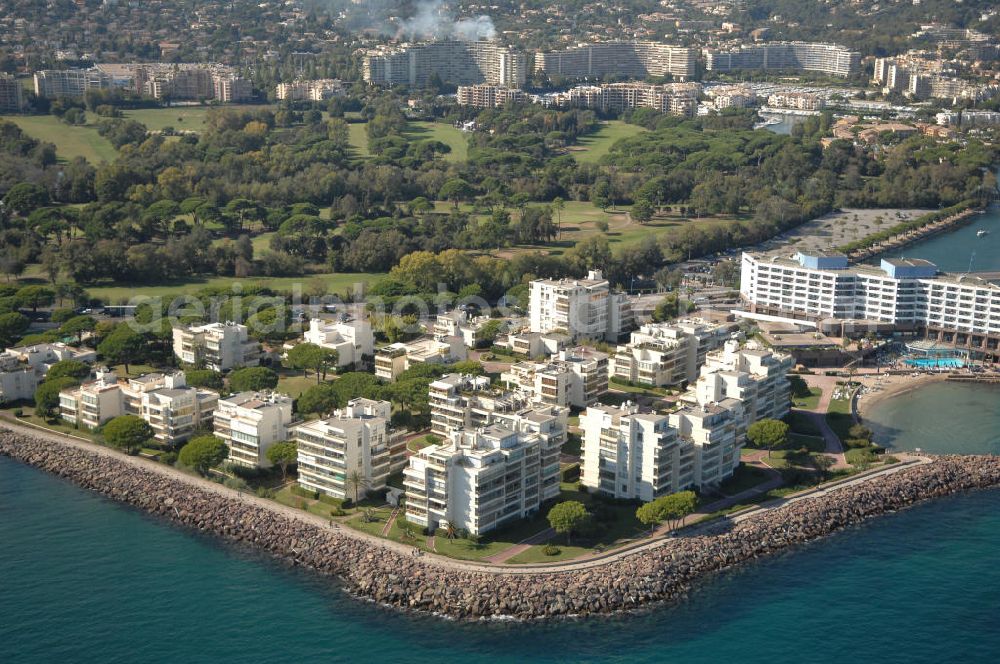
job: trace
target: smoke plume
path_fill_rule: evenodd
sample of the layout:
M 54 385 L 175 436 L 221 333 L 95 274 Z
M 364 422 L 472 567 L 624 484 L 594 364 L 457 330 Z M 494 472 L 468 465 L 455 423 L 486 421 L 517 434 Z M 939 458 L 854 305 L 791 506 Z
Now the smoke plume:
M 397 39 L 420 40 L 443 39 L 455 39 L 469 41 L 484 39 L 495 39 L 497 32 L 491 18 L 484 15 L 469 19 L 455 20 L 454 15 L 443 6 L 443 0 L 429 0 L 417 3 L 415 15 L 402 21 L 396 34 Z

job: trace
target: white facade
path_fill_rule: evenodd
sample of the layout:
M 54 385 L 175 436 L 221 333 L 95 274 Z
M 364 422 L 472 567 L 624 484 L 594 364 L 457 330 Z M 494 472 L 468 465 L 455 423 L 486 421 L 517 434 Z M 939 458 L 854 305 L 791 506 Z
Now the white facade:
M 835 319 L 881 323 L 901 328 L 924 329 L 948 341 L 968 346 L 995 349 L 1000 333 L 1000 287 L 971 275 L 955 275 L 939 273 L 934 265 L 926 261 L 907 259 L 883 259 L 880 267 L 848 264 L 845 257 L 799 255 L 797 259 L 743 254 L 740 294 L 754 312 L 783 314 L 813 320 Z
M 259 365 L 261 351 L 259 343 L 249 338 L 247 326 L 230 322 L 217 322 L 198 326 L 173 328 L 173 345 L 174 353 L 181 362 L 193 365 L 203 364 L 207 368 L 217 371 L 226 371 L 234 368 Z
M 629 343 L 617 347 L 610 370 L 611 375 L 622 381 L 657 386 L 674 386 L 695 380 L 708 352 L 721 346 L 733 334 L 733 326 L 729 324 L 715 324 L 699 319 L 683 319 L 671 323 L 647 324 L 632 332 Z
M 343 82 L 338 79 L 317 79 L 315 80 L 298 80 L 288 83 L 281 83 L 276 86 L 275 94 L 277 100 L 301 100 L 322 101 L 343 94 L 344 90 Z
M 470 317 L 464 310 L 456 309 L 450 312 L 438 315 L 433 326 L 434 338 L 445 341 L 450 337 L 458 337 L 467 348 L 476 348 L 482 340 L 481 333 L 484 326 L 492 320 L 489 316 Z
M 174 445 L 187 440 L 200 425 L 210 423 L 220 395 L 212 391 L 187 386 L 184 372 L 166 375 L 157 373 L 117 382 L 112 375 L 102 374 L 96 382 L 60 392 L 60 409 L 63 419 L 81 426 L 92 429 L 119 415 L 135 415 L 145 420 L 153 428 L 155 441 L 164 445 Z
M 608 355 L 585 347 L 560 351 L 556 357 L 546 362 L 522 362 L 513 364 L 508 371 L 502 374 L 501 380 L 510 387 L 523 393 L 535 402 L 564 407 L 572 406 L 583 408 L 597 401 L 608 389 Z
M 0 403 L 33 399 L 36 389 L 52 365 L 62 360 L 73 360 L 90 364 L 96 360 L 96 352 L 90 349 L 78 349 L 62 343 L 45 343 L 26 346 L 9 348 L 0 354 Z
M 529 318 L 531 332 L 545 332 L 560 331 L 566 333 L 574 342 L 583 339 L 596 339 L 617 341 L 620 335 L 632 326 L 632 309 L 623 294 L 611 292 L 610 285 L 599 271 L 591 271 L 586 279 L 536 280 L 530 283 Z
M 355 498 L 355 488 L 360 497 L 368 491 L 377 491 L 385 488 L 391 465 L 390 442 L 391 403 L 356 397 L 345 408 L 334 412 L 330 418 L 307 422 L 294 428 L 293 434 L 298 450 L 298 483 L 304 488 L 338 498 Z M 355 473 L 363 479 L 360 486 L 355 487 L 350 478 Z
M 370 322 L 366 319 L 337 320 L 333 321 L 314 318 L 309 321 L 309 328 L 304 334 L 304 341 L 331 350 L 337 351 L 338 359 L 337 366 L 342 367 L 362 363 L 364 356 L 374 356 L 374 338 Z
M 375 354 L 375 375 L 384 380 L 393 381 L 405 370 L 418 363 L 439 364 L 449 364 L 467 359 L 467 350 L 460 337 L 449 337 L 440 339 L 423 338 L 411 342 L 390 344 L 377 350 Z
M 404 472 L 404 486 L 406 490 L 406 519 L 431 530 L 449 524 L 474 534 L 481 534 L 536 513 L 543 502 L 557 497 L 559 493 L 559 451 L 565 436 L 565 417 L 529 417 L 511 416 L 486 427 L 451 432 L 448 442 L 427 447 L 412 455 Z
M 293 400 L 287 396 L 271 392 L 243 392 L 218 401 L 213 417 L 214 434 L 225 442 L 229 449 L 228 461 L 241 466 L 267 468 L 272 465 L 265 455 L 271 446 L 288 438 L 288 430 L 293 418 L 292 408 Z
M 580 426 L 583 430 L 582 485 L 611 497 L 648 502 L 658 497 L 693 487 L 714 486 L 730 476 L 739 464 L 739 452 L 743 439 L 738 433 L 738 424 L 742 417 L 741 404 L 734 399 L 703 407 L 683 408 L 669 415 L 642 413 L 635 404 L 628 402 L 620 408 L 600 405 L 590 407 L 581 415 Z

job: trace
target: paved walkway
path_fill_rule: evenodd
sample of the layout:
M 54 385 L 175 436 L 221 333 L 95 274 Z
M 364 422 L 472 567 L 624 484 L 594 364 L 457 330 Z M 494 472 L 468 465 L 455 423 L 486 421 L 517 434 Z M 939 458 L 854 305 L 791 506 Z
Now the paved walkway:
M 338 533 L 405 556 L 413 556 L 414 547 L 331 523 L 329 519 L 280 504 L 275 501 L 236 491 L 225 486 L 142 457 L 131 456 L 78 437 L 0 417 L 0 426 L 101 455 L 115 458 L 124 463 L 232 499 L 247 501 L 263 509 L 325 529 L 333 527 Z M 613 561 L 664 545 L 672 539 L 660 528 L 650 537 L 612 550 L 564 562 L 517 565 L 497 565 L 476 561 L 464 561 L 429 553 L 422 556 L 426 562 L 445 569 L 496 574 L 540 574 L 570 572 L 598 567 Z M 739 522 L 763 511 L 777 509 L 800 500 L 821 496 L 839 488 L 869 481 L 874 478 L 902 471 L 911 465 L 930 463 L 930 458 L 899 453 L 900 462 L 891 466 L 861 473 L 825 486 L 769 502 L 728 517 L 730 522 Z M 736 502 L 747 499 L 744 492 L 723 500 Z M 704 508 L 723 509 L 715 506 L 724 501 L 720 501 Z M 763 490 L 757 487 L 748 491 Z
M 381 532 L 382 537 L 386 537 L 390 531 L 391 528 L 399 513 L 399 507 L 395 507 L 391 513 L 384 526 Z
M 809 417 L 820 431 L 825 443 L 825 453 L 834 459 L 833 469 L 848 468 L 842 442 L 829 425 L 826 418 L 833 395 L 838 386 L 837 382 L 844 379 L 834 376 L 804 375 L 802 376 L 810 387 L 817 387 L 823 391 L 814 409 L 793 409 Z

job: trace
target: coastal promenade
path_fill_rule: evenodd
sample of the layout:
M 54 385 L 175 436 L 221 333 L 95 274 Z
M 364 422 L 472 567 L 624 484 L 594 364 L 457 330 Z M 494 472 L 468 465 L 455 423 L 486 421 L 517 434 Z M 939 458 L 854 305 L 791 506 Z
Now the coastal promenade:
M 0 454 L 56 475 L 82 487 L 185 528 L 266 553 L 279 561 L 339 580 L 347 593 L 387 606 L 467 620 L 503 617 L 517 620 L 616 613 L 684 599 L 695 585 L 711 574 L 806 543 L 928 499 L 1000 486 L 1000 458 L 987 456 L 950 456 L 914 458 L 790 497 L 639 542 L 592 559 L 519 567 L 464 562 L 427 554 L 419 556 L 415 548 L 338 527 L 319 518 L 252 496 L 247 496 L 147 460 L 132 457 L 79 440 L 17 426 L 0 426 Z

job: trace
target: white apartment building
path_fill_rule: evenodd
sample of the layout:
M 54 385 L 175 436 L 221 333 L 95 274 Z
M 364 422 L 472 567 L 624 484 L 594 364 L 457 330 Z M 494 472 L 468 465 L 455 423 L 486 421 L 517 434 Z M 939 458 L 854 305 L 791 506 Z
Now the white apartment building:
M 529 316 L 531 332 L 563 332 L 574 342 L 584 339 L 615 341 L 632 326 L 632 310 L 625 294 L 612 292 L 609 284 L 600 271 L 589 271 L 587 279 L 566 279 L 558 280 L 538 279 L 530 283 Z
M 276 86 L 275 94 L 277 100 L 300 100 L 323 101 L 343 94 L 344 90 L 343 82 L 338 79 L 317 79 L 315 80 L 298 80 L 288 83 L 281 83 Z
M 823 327 L 837 322 L 848 321 L 881 330 L 913 331 L 933 340 L 978 351 L 995 353 L 1000 343 L 1000 286 L 974 276 L 940 273 L 932 262 L 914 259 L 883 259 L 880 266 L 849 265 L 846 256 L 800 254 L 795 258 L 743 253 L 740 294 L 752 313 L 771 314 L 810 321 Z
M 564 422 L 568 414 L 568 409 L 532 401 L 526 393 L 493 388 L 488 377 L 463 374 L 447 374 L 429 384 L 429 401 L 431 409 L 431 430 L 436 435 L 447 436 L 454 431 L 464 429 L 469 430 L 485 426 L 509 418 L 554 418 Z
M 7 112 L 19 112 L 23 109 L 25 102 L 21 81 L 9 74 L 5 73 L 0 73 L 0 111 Z
M 112 374 L 101 373 L 97 382 L 60 392 L 60 415 L 68 421 L 91 429 L 119 415 L 136 415 L 145 420 L 154 431 L 154 438 L 158 443 L 171 446 L 187 440 L 200 425 L 210 423 L 220 395 L 212 391 L 187 386 L 184 371 L 168 375 L 156 373 L 116 382 Z
M 544 333 L 540 332 L 522 331 L 508 334 L 505 338 L 497 340 L 497 345 L 514 353 L 532 358 L 548 355 L 554 355 L 571 343 L 571 338 L 566 334 L 555 332 Z
M 565 418 L 531 418 L 514 417 L 478 429 L 452 431 L 447 442 L 424 448 L 412 456 L 404 472 L 404 485 L 406 492 L 406 519 L 432 531 L 449 524 L 474 534 L 482 534 L 534 514 L 545 501 L 556 498 L 559 493 L 559 451 L 565 436 Z
M 620 407 L 598 405 L 589 407 L 580 418 L 580 426 L 583 430 L 582 485 L 615 498 L 648 502 L 658 497 L 693 487 L 712 486 L 729 477 L 738 465 L 742 438 L 737 436 L 736 423 L 741 416 L 739 401 L 731 400 L 724 404 L 713 404 L 704 408 L 683 408 L 669 415 L 642 413 L 634 403 L 627 402 Z
M 72 425 L 92 430 L 97 428 L 112 418 L 125 414 L 125 405 L 123 396 L 115 374 L 108 371 L 98 371 L 97 380 L 60 392 L 60 417 Z
M 448 337 L 443 339 L 423 338 L 408 342 L 398 342 L 382 347 L 375 352 L 375 376 L 387 381 L 393 381 L 405 370 L 418 363 L 439 364 L 449 364 L 467 359 L 467 350 L 460 337 Z
M 338 366 L 342 367 L 363 363 L 364 358 L 374 356 L 374 337 L 371 324 L 367 319 L 355 318 L 328 320 L 314 318 L 309 321 L 309 328 L 304 334 L 304 341 L 338 353 Z
M 52 365 L 62 360 L 74 360 L 90 364 L 96 360 L 96 351 L 89 349 L 78 349 L 58 342 L 8 348 L 0 356 L 0 403 L 33 399 L 36 389 Z
M 34 91 L 37 96 L 50 99 L 67 97 L 76 98 L 82 97 L 88 89 L 110 89 L 112 85 L 112 78 L 108 75 L 95 68 L 90 69 L 42 70 L 34 73 Z
M 671 75 L 682 80 L 692 77 L 696 70 L 696 51 L 690 48 L 649 41 L 610 41 L 594 43 L 583 43 L 558 51 L 539 52 L 535 54 L 534 65 L 535 71 L 550 76 L 560 76 L 568 78 L 588 78 L 608 76 L 621 76 L 634 79 L 641 79 Z
M 444 81 L 459 85 L 468 85 L 484 83 L 512 88 L 521 88 L 527 79 L 527 59 L 524 53 L 495 41 L 480 40 L 476 41 L 442 40 L 382 47 L 369 51 L 363 56 L 362 67 L 364 80 L 372 85 L 387 86 L 398 85 L 425 86 L 435 73 Z
M 860 68 L 860 53 L 836 44 L 801 42 L 771 42 L 773 43 L 746 45 L 731 49 L 708 48 L 703 51 L 706 58 L 706 67 L 707 71 L 761 70 L 815 71 L 846 77 L 856 73 Z
M 367 491 L 378 491 L 385 488 L 392 463 L 390 448 L 390 431 L 391 403 L 384 401 L 357 398 L 351 400 L 344 409 L 335 411 L 330 418 L 307 422 L 293 428 L 293 434 L 298 450 L 298 483 L 304 488 L 338 498 L 355 498 L 355 488 L 362 497 Z M 355 474 L 363 479 L 360 486 L 355 487 L 350 478 Z
M 692 82 L 655 85 L 634 82 L 632 83 L 613 83 L 597 85 L 576 86 L 566 92 L 551 96 L 552 103 L 559 106 L 577 106 L 607 110 L 621 110 L 645 107 L 669 114 L 690 117 L 694 117 L 697 107 L 697 101 L 702 89 L 701 84 Z
M 629 343 L 617 347 L 610 369 L 611 376 L 625 382 L 645 384 L 660 387 L 678 385 L 695 380 L 708 352 L 720 347 L 735 331 L 734 324 L 716 324 L 695 318 L 679 320 L 671 323 L 645 324 L 631 334 Z
M 267 468 L 272 465 L 265 455 L 271 446 L 288 438 L 288 431 L 293 419 L 293 401 L 290 397 L 272 392 L 243 392 L 219 400 L 213 415 L 214 434 L 225 442 L 229 449 L 228 461 L 241 466 Z
M 748 108 L 754 106 L 757 101 L 756 92 L 749 85 L 726 85 L 710 87 L 706 91 L 706 95 L 712 99 L 714 107 L 720 110 L 728 108 Z
M 451 337 L 458 337 L 466 347 L 474 349 L 480 345 L 483 340 L 481 334 L 483 327 L 492 320 L 489 316 L 480 316 L 472 317 L 466 311 L 459 309 L 437 315 L 432 331 L 435 338 L 444 341 Z
M 508 371 L 502 374 L 501 379 L 507 386 L 524 394 L 534 402 L 557 406 L 583 408 L 596 402 L 608 389 L 608 354 L 585 347 L 579 347 L 561 351 L 552 360 L 544 362 L 521 362 L 513 364 Z
M 227 371 L 234 368 L 259 365 L 261 350 L 259 343 L 249 338 L 247 326 L 231 322 L 217 322 L 198 326 L 173 328 L 173 351 L 180 361 L 192 365 L 203 365 L 207 368 L 217 371 Z
M 480 108 L 498 108 L 510 104 L 525 104 L 531 101 L 530 95 L 519 89 L 496 85 L 483 84 L 458 86 L 456 100 L 459 105 Z
M 685 396 L 684 400 L 705 407 L 714 403 L 723 403 L 727 398 L 742 401 L 745 419 L 743 423 L 741 435 L 745 433 L 750 424 L 761 419 L 781 419 L 787 415 L 791 405 L 790 386 L 787 375 L 794 367 L 793 357 L 789 354 L 772 351 L 754 342 L 749 342 L 742 348 L 737 340 L 733 339 L 726 342 L 724 348 L 708 353 L 698 379 Z
M 809 111 L 822 110 L 825 106 L 824 98 L 814 93 L 782 91 L 769 96 L 767 101 L 768 107 L 779 108 L 786 108 Z

